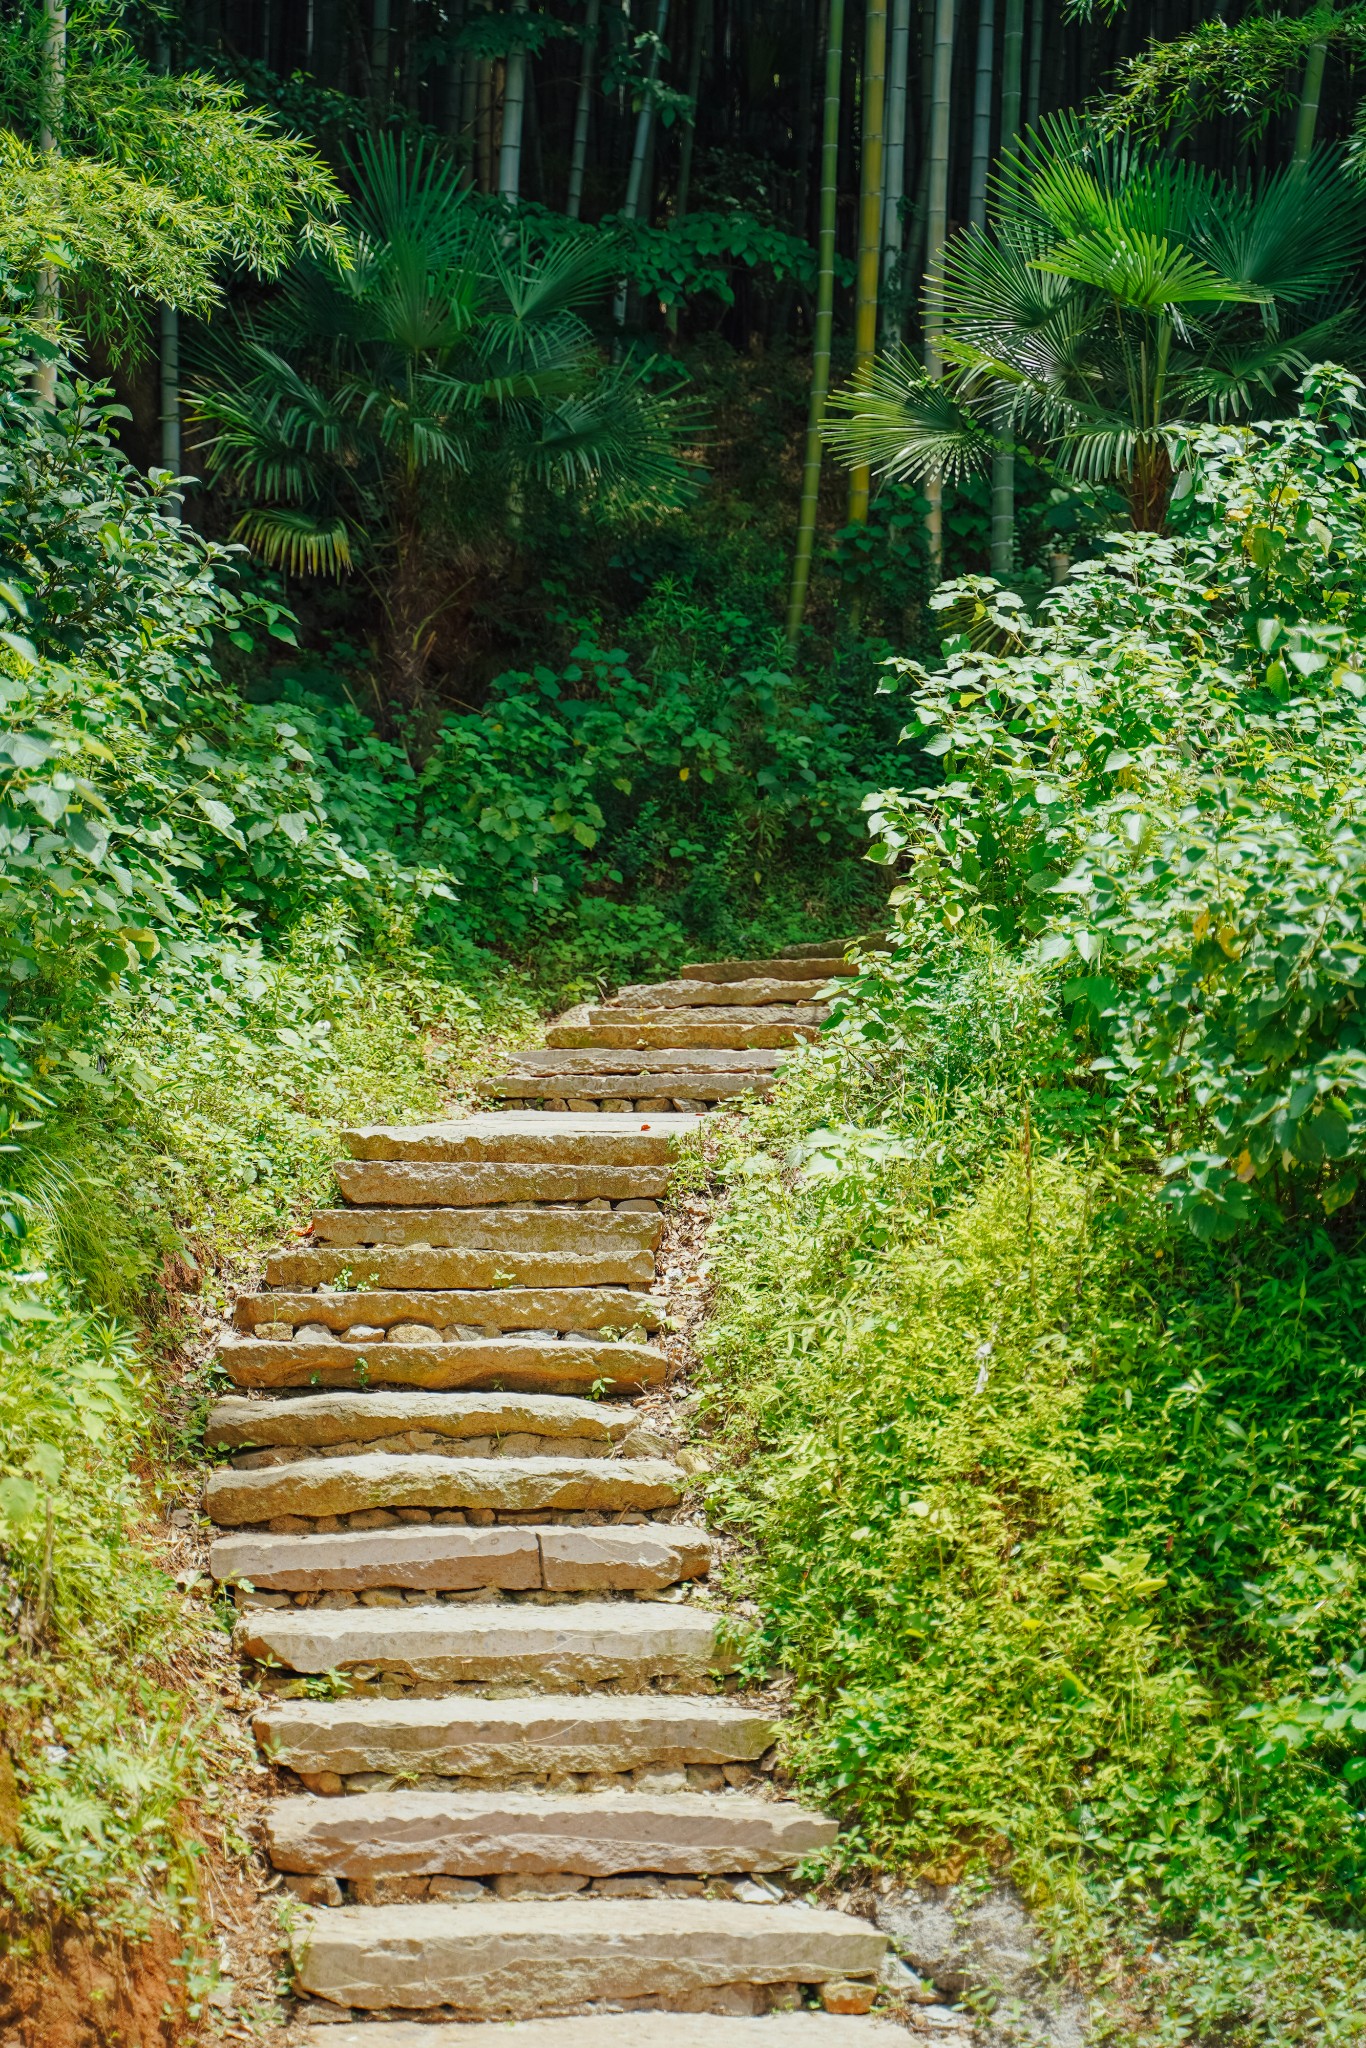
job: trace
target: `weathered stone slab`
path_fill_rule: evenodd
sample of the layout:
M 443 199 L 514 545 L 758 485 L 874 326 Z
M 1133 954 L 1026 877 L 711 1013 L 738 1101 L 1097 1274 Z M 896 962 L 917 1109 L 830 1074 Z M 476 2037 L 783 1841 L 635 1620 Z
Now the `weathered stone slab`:
M 497 1874 L 563 1872 L 599 1877 L 640 1871 L 692 1876 L 783 1869 L 836 1840 L 837 1822 L 788 1802 L 698 1794 L 391 1791 L 354 1795 L 338 1802 L 296 1795 L 273 1802 L 265 1817 L 267 1852 L 275 1868 L 292 1873 L 354 1878 L 381 1875 L 451 1875 L 478 1877 Z
M 887 2017 L 835 2017 L 816 2011 L 773 2013 L 759 2019 L 706 2014 L 636 2011 L 530 2020 L 512 2023 L 427 2024 L 411 2021 L 367 2021 L 330 2025 L 317 2048 L 906 2048 L 906 2029 Z
M 726 1008 L 733 1006 L 755 1009 L 773 1005 L 815 1005 L 828 977 L 810 978 L 727 980 L 708 982 L 693 978 L 621 988 L 609 1006 L 631 1009 Z
M 648 1249 L 583 1248 L 556 1252 L 526 1252 L 502 1246 L 487 1250 L 459 1247 L 400 1246 L 373 1249 L 307 1248 L 274 1254 L 267 1262 L 265 1281 L 268 1287 L 313 1287 L 317 1285 L 412 1290 L 578 1287 L 605 1285 L 650 1285 L 655 1263 Z
M 705 1532 L 680 1524 L 647 1524 L 608 1528 L 552 1524 L 540 1531 L 543 1583 L 547 1589 L 566 1591 L 658 1589 L 681 1579 L 702 1576 L 711 1568 L 712 1544 Z
M 461 1388 L 530 1389 L 574 1394 L 599 1384 L 615 1391 L 638 1392 L 663 1381 L 667 1365 L 663 1352 L 652 1346 L 633 1342 L 485 1337 L 477 1340 L 446 1340 L 438 1345 L 313 1343 L 247 1338 L 227 1331 L 219 1342 L 218 1361 L 236 1385 L 261 1389 L 403 1386 L 436 1390 Z
M 587 1021 L 593 1027 L 635 1022 L 672 1029 L 672 1016 L 679 1015 L 679 1028 L 724 1029 L 729 1025 L 759 1028 L 822 1024 L 829 1015 L 829 1005 L 812 1001 L 794 1002 L 777 999 L 767 1005 L 732 1003 L 678 1006 L 665 1003 L 625 1000 L 624 996 L 610 1005 L 590 1008 Z M 696 984 L 677 984 L 696 992 Z M 689 1040 L 681 1039 L 675 1042 L 686 1044 Z
M 388 1328 L 396 1324 L 419 1323 L 440 1330 L 456 1325 L 508 1329 L 658 1328 L 663 1306 L 646 1292 L 623 1288 L 506 1288 L 494 1289 L 411 1290 L 377 1289 L 312 1293 L 287 1289 L 238 1297 L 234 1310 L 234 1324 L 245 1331 L 260 1323 L 321 1324 L 338 1333 L 358 1324 Z
M 610 1011 L 594 1012 L 594 1020 L 550 1026 L 546 1034 L 549 1045 L 556 1048 L 638 1048 L 785 1049 L 820 1036 L 819 1019 L 797 1024 L 778 1021 L 754 1023 L 732 1012 L 720 1014 L 728 1021 L 698 1020 L 695 1013 L 687 1013 L 678 1021 L 654 1021 L 669 1014 L 655 1011 L 625 1020 Z
M 632 1116 L 586 1120 L 573 1114 L 532 1115 L 493 1112 L 477 1114 L 458 1120 L 415 1126 L 365 1126 L 341 1132 L 342 1141 L 353 1159 L 434 1163 L 497 1163 L 637 1166 L 668 1165 L 674 1142 L 692 1128 L 692 1118 L 667 1112 L 651 1118 L 645 1127 Z
M 205 1442 L 216 1449 L 252 1446 L 316 1446 L 381 1439 L 419 1430 L 457 1439 L 529 1433 L 541 1437 L 597 1438 L 616 1443 L 640 1421 L 633 1409 L 578 1398 L 528 1394 L 482 1395 L 375 1391 L 314 1394 L 298 1400 L 264 1401 L 230 1396 L 216 1403 L 205 1426 Z
M 695 1069 L 688 1071 L 662 1071 L 643 1076 L 613 1074 L 557 1076 L 512 1071 L 493 1077 L 482 1086 L 489 1096 L 513 1099 L 539 1098 L 566 1090 L 577 1097 L 610 1099 L 635 1092 L 671 1099 L 717 1101 L 749 1093 L 766 1092 L 773 1078 L 767 1073 L 736 1073 Z
M 596 1200 L 659 1199 L 667 1189 L 667 1166 L 570 1165 L 523 1163 L 478 1163 L 434 1164 L 376 1161 L 338 1161 L 334 1170 L 338 1188 L 348 1203 L 371 1205 L 478 1207 L 495 1204 L 557 1203 Z
M 255 1715 L 252 1726 L 258 1741 L 274 1761 L 301 1774 L 409 1773 L 463 1777 L 625 1772 L 650 1767 L 681 1768 L 689 1764 L 753 1763 L 777 1740 L 778 1720 L 723 1700 L 676 1694 L 539 1696 L 504 1699 L 364 1699 L 272 1702 Z
M 516 2017 L 568 2009 L 591 2002 L 660 1996 L 681 2003 L 711 1987 L 736 1983 L 820 1982 L 877 1971 L 886 1940 L 866 1921 L 848 1915 L 789 1906 L 745 1906 L 714 1900 L 568 1899 L 553 1902 L 315 1910 L 302 1916 L 290 1943 L 300 1989 L 351 2008 L 420 2008 L 448 2004 L 477 2018 Z
M 551 1510 L 646 1510 L 672 1505 L 680 1496 L 687 1478 L 678 1468 L 659 1459 L 459 1458 L 412 1453 L 368 1453 L 304 1461 L 252 1471 L 220 1469 L 210 1475 L 205 1488 L 205 1510 L 219 1526 L 261 1523 L 286 1515 L 318 1517 L 402 1507 L 431 1510 L 481 1508 L 497 1513 Z
M 679 971 L 679 979 L 704 983 L 734 983 L 761 980 L 793 983 L 815 979 L 819 986 L 832 978 L 855 976 L 858 969 L 838 952 L 828 955 L 814 953 L 795 959 L 780 957 L 757 960 L 737 960 L 685 964 Z
M 585 1048 L 553 1047 L 541 1050 L 519 1052 L 509 1063 L 508 1072 L 531 1075 L 630 1074 L 634 1079 L 669 1070 L 671 1059 L 670 1048 Z M 772 1072 L 782 1059 L 781 1051 L 698 1047 L 685 1061 L 690 1070 L 752 1074 Z
M 383 1587 L 444 1591 L 494 1586 L 511 1590 L 534 1590 L 542 1585 L 542 1567 L 536 1530 L 524 1527 L 472 1527 L 423 1525 L 364 1531 L 354 1530 L 308 1535 L 252 1533 L 219 1538 L 210 1547 L 209 1568 L 216 1581 L 247 1582 L 259 1588 L 292 1591 L 360 1590 Z
M 662 1219 L 657 1215 L 625 1211 L 503 1207 L 490 1209 L 360 1208 L 335 1209 L 316 1213 L 311 1228 L 316 1243 L 337 1246 L 404 1245 L 515 1251 L 519 1253 L 628 1252 L 654 1249 L 662 1233 Z
M 640 1687 L 659 1675 L 699 1681 L 711 1671 L 733 1668 L 736 1657 L 721 1634 L 718 1616 L 700 1608 L 659 1603 L 585 1602 L 544 1607 L 525 1604 L 418 1605 L 399 1608 L 249 1610 L 238 1625 L 236 1640 L 240 1654 L 306 1674 L 360 1665 L 416 1682 L 471 1683 L 499 1681 L 549 1689 L 568 1684 L 617 1681 Z
M 875 943 L 875 936 L 864 934 L 846 938 L 804 943 L 781 948 L 779 957 L 786 961 L 799 961 L 814 958 L 824 958 L 837 954 L 842 956 L 855 946 L 865 946 Z

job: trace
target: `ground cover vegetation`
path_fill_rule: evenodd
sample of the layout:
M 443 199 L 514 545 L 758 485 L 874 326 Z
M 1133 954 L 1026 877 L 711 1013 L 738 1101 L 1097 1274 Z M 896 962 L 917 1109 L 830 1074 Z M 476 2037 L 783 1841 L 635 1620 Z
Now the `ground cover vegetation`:
M 368 0 L 358 8 L 17 0 L 0 10 L 0 908 L 0 1998 L 36 1981 L 59 1931 L 138 1957 L 192 2039 L 213 1984 L 202 1872 L 240 1854 L 202 1672 L 225 1617 L 156 1562 L 166 1504 L 185 1498 L 204 1373 L 187 1359 L 233 1268 L 321 1189 L 340 1117 L 426 1115 L 547 1007 L 626 979 L 883 922 L 892 886 L 895 938 L 775 1104 L 727 1139 L 710 1416 L 736 1454 L 717 1503 L 755 1543 L 765 1643 L 797 1676 L 804 1773 L 850 1817 L 850 1855 L 920 1872 L 1010 1865 L 1052 1919 L 1061 1958 L 1106 1976 L 1121 2037 L 1219 2043 L 1352 2038 L 1361 2031 L 1359 1217 L 1366 1114 L 1358 1039 L 1361 753 L 1360 165 L 1353 11 L 1089 7 L 1046 0 L 800 0 Z

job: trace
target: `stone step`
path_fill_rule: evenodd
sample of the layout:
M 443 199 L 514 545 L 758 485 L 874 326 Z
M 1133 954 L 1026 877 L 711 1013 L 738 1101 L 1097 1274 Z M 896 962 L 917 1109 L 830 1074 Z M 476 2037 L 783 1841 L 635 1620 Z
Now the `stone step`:
M 634 1792 L 571 1793 L 394 1790 L 330 1800 L 301 1795 L 276 1800 L 265 1811 L 268 1859 L 279 1871 L 351 1879 L 376 1876 L 465 1876 L 562 1873 L 594 1878 L 640 1873 L 701 1876 L 786 1869 L 837 1839 L 838 1823 L 791 1802 L 727 1794 Z
M 242 1336 L 229 1329 L 221 1338 L 216 1359 L 235 1385 L 260 1389 L 367 1387 L 387 1386 L 443 1390 L 483 1388 L 581 1394 L 591 1389 L 635 1394 L 664 1381 L 667 1363 L 663 1351 L 642 1342 L 543 1337 L 485 1337 L 419 1344 L 379 1342 L 362 1345 Z
M 359 1161 L 405 1161 L 411 1163 L 533 1163 L 633 1167 L 668 1165 L 675 1141 L 694 1126 L 688 1116 L 664 1113 L 643 1124 L 633 1117 L 622 1117 L 612 1124 L 565 1114 L 554 1117 L 495 1112 L 474 1114 L 460 1119 L 413 1126 L 362 1126 L 342 1131 L 341 1139 L 352 1159 Z
M 508 1072 L 529 1076 L 628 1075 L 634 1080 L 647 1081 L 657 1074 L 668 1072 L 675 1059 L 671 1048 L 585 1048 L 560 1047 L 520 1052 L 509 1064 Z M 689 1071 L 751 1075 L 772 1073 L 782 1058 L 781 1050 L 749 1050 L 700 1047 L 687 1053 L 685 1063 Z M 629 1092 L 648 1092 L 643 1088 Z
M 331 2024 L 318 2048 L 899 2048 L 906 2048 L 906 2030 L 895 2021 L 874 2015 L 865 2018 L 839 2017 L 816 2011 L 774 2012 L 759 2018 L 715 2014 L 628 2011 L 505 2023 L 427 2024 L 411 2021 L 365 2021 Z
M 627 1000 L 624 994 L 609 1005 L 589 1006 L 585 1021 L 591 1028 L 633 1023 L 682 1031 L 693 1028 L 709 1031 L 723 1029 L 733 1024 L 746 1029 L 821 1025 L 829 1015 L 829 1005 L 809 1000 L 798 1002 L 774 1001 L 771 1005 L 759 1006 L 723 1003 L 693 1004 Z M 697 985 L 679 983 L 679 987 L 695 993 Z M 686 1038 L 675 1042 L 687 1044 Z
M 640 1688 L 656 1677 L 701 1684 L 713 1673 L 734 1668 L 736 1656 L 716 1613 L 695 1606 L 617 1601 L 542 1606 L 522 1603 L 440 1604 L 387 1608 L 249 1610 L 239 1622 L 235 1639 L 241 1655 L 306 1675 L 353 1668 L 417 1684 L 501 1683 L 551 1691 L 568 1685 L 614 1683 Z
M 753 1011 L 776 1005 L 801 1007 L 818 1005 L 828 976 L 800 978 L 705 981 L 689 979 L 623 987 L 609 1000 L 609 1009 L 642 1010 L 702 1009 L 724 1011 L 732 1006 Z
M 299 1534 L 259 1532 L 218 1538 L 210 1547 L 209 1564 L 214 1579 L 282 1591 L 359 1591 L 385 1588 L 436 1591 L 468 1590 L 479 1587 L 567 1592 L 656 1590 L 708 1572 L 713 1546 L 704 1532 L 686 1524 L 645 1523 L 602 1527 L 563 1524 L 479 1527 L 439 1524 Z
M 612 1285 L 649 1285 L 654 1273 L 653 1255 L 647 1249 L 578 1249 L 556 1252 L 522 1252 L 503 1246 L 487 1250 L 453 1247 L 398 1246 L 375 1248 L 306 1248 L 277 1253 L 268 1260 L 265 1275 L 266 1287 L 337 1287 L 443 1290 Z
M 253 1733 L 272 1761 L 301 1775 L 383 1773 L 466 1778 L 621 1773 L 643 1769 L 756 1763 L 778 1738 L 777 1719 L 722 1699 L 658 1693 L 486 1699 L 365 1699 L 272 1701 L 253 1716 Z
M 483 1163 L 437 1164 L 376 1161 L 338 1161 L 333 1172 L 344 1201 L 360 1205 L 480 1208 L 497 1204 L 557 1204 L 604 1200 L 616 1202 L 661 1199 L 667 1188 L 669 1170 L 666 1165 L 623 1166 L 607 1164 Z M 607 1121 L 601 1112 L 591 1119 Z
M 655 1249 L 662 1233 L 663 1219 L 651 1202 L 640 1211 L 539 1207 L 478 1209 L 350 1208 L 321 1211 L 314 1216 L 310 1230 L 314 1243 L 331 1246 L 369 1246 L 448 1247 L 522 1254 L 611 1253 L 623 1255 Z
M 608 1010 L 596 1010 L 579 1019 L 553 1025 L 546 1031 L 547 1043 L 553 1048 L 630 1048 L 639 1049 L 666 1048 L 690 1053 L 694 1049 L 783 1049 L 818 1038 L 825 1011 L 809 1015 L 815 1006 L 803 1006 L 801 1017 L 792 1021 L 775 1013 L 722 1011 L 703 1019 L 694 1012 L 684 1014 L 676 1021 L 666 1012 L 649 1011 L 630 1016 Z
M 572 2009 L 583 2004 L 649 1998 L 683 2007 L 725 1987 L 820 1982 L 877 1972 L 886 1940 L 869 1922 L 852 1916 L 796 1906 L 738 1906 L 727 1900 L 569 1898 L 547 1902 L 494 1901 L 477 1904 L 324 1909 L 301 1914 L 290 1936 L 296 1979 L 301 1990 L 344 2007 L 418 2011 L 446 2006 L 473 2018 L 517 2018 Z
M 454 1440 L 516 1437 L 596 1439 L 608 1450 L 640 1425 L 640 1417 L 629 1407 L 576 1398 L 528 1394 L 470 1394 L 349 1391 L 278 1400 L 226 1397 L 214 1405 L 205 1427 L 205 1442 L 217 1450 L 261 1446 L 312 1447 L 350 1445 L 423 1433 Z M 423 1442 L 399 1447 L 425 1451 L 436 1447 Z
M 780 950 L 779 957 L 785 961 L 826 958 L 836 954 L 842 959 L 849 949 L 855 946 L 863 946 L 874 942 L 876 935 L 856 935 L 851 937 L 790 946 Z
M 232 1314 L 236 1328 L 248 1332 L 260 1325 L 319 1326 L 340 1336 L 352 1328 L 371 1332 L 371 1339 L 351 1338 L 351 1344 L 377 1340 L 373 1333 L 414 1325 L 407 1342 L 441 1342 L 438 1332 L 450 1329 L 532 1331 L 658 1328 L 663 1306 L 648 1293 L 621 1287 L 506 1288 L 480 1289 L 367 1289 L 319 1292 L 285 1289 L 238 1297 Z
M 257 1470 L 218 1469 L 209 1476 L 204 1495 L 205 1512 L 219 1526 L 258 1525 L 286 1517 L 317 1518 L 395 1509 L 491 1511 L 496 1514 L 565 1511 L 641 1511 L 673 1506 L 681 1497 L 688 1479 L 679 1468 L 660 1459 L 464 1458 L 426 1454 L 381 1452 L 301 1461 Z
M 732 1073 L 711 1070 L 663 1071 L 644 1076 L 524 1074 L 512 1071 L 494 1077 L 481 1085 L 484 1093 L 493 1098 L 511 1100 L 550 1099 L 603 1099 L 612 1102 L 635 1095 L 656 1099 L 714 1102 L 752 1093 L 767 1093 L 773 1078 L 769 1073 Z
M 733 983 L 757 980 L 792 982 L 815 979 L 822 983 L 834 978 L 854 976 L 858 970 L 837 951 L 826 956 L 814 951 L 794 958 L 783 956 L 753 960 L 728 960 L 716 962 L 686 964 L 679 969 L 679 980 L 709 983 Z

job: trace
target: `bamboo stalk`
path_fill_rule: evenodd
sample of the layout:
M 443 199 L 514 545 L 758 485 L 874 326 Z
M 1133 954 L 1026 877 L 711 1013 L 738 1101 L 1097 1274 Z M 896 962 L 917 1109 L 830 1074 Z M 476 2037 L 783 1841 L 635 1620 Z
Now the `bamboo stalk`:
M 44 0 L 44 27 L 40 89 L 38 148 L 46 156 L 57 154 L 65 109 L 67 15 L 65 0 Z M 56 265 L 42 264 L 36 272 L 33 308 L 36 323 L 56 328 L 60 318 L 60 278 Z M 55 360 L 41 359 L 35 368 L 34 387 L 37 395 L 47 406 L 55 403 L 57 370 Z
M 857 375 L 871 367 L 876 347 L 884 193 L 883 169 L 887 42 L 887 0 L 868 0 L 862 90 L 862 167 L 854 335 L 854 367 Z M 866 524 L 871 494 L 871 469 L 862 463 L 851 471 L 848 514 L 850 524 Z
M 821 180 L 818 240 L 817 304 L 813 340 L 813 367 L 796 546 L 787 619 L 788 648 L 796 646 L 804 612 L 817 523 L 822 453 L 821 431 L 829 386 L 834 297 L 838 189 L 838 171 L 845 0 L 829 0 L 821 155 Z
M 520 198 L 522 146 L 527 80 L 527 54 L 524 45 L 515 42 L 507 55 L 499 165 L 499 195 L 514 203 Z M 512 11 L 514 16 L 525 16 L 528 11 L 528 0 L 513 0 Z
M 681 140 L 675 218 L 681 218 L 686 214 L 689 201 L 697 115 L 702 69 L 711 35 L 714 0 L 698 0 L 686 88 L 692 111 L 685 125 Z
M 948 185 L 955 0 L 936 0 L 925 276 L 926 338 L 925 356 L 927 373 L 935 379 L 942 375 L 943 277 L 942 265 L 947 236 Z M 929 557 L 932 583 L 941 579 L 943 560 L 943 476 L 936 470 L 927 479 Z
M 990 566 L 992 576 L 1004 581 L 1010 576 L 1014 565 L 1015 455 L 1013 445 L 998 447 L 992 458 Z M 1012 159 L 1019 144 L 1024 28 L 1024 0 L 1006 0 L 1003 41 L 1003 66 L 1001 96 L 1001 159 Z
M 991 139 L 995 17 L 994 0 L 979 0 L 979 7 L 970 178 L 969 225 L 985 230 L 987 189 Z
M 623 218 L 634 221 L 639 218 L 646 184 L 646 167 L 649 160 L 654 122 L 654 91 L 657 86 L 661 64 L 662 41 L 667 26 L 669 0 L 657 0 L 654 42 L 651 51 L 645 87 L 638 112 L 625 200 L 622 210 Z M 624 278 L 617 291 L 614 307 L 616 326 L 625 325 L 628 291 Z
M 1305 164 L 1313 149 L 1320 107 L 1328 47 L 1327 36 L 1313 42 L 1308 48 L 1296 129 L 1293 159 L 1296 164 Z
M 885 131 L 882 236 L 882 289 L 880 322 L 883 347 L 900 338 L 902 302 L 892 300 L 887 285 L 901 263 L 904 232 L 902 205 L 905 195 L 909 52 L 912 0 L 893 0 L 889 44 Z
M 601 0 L 588 0 L 584 29 L 583 51 L 581 60 L 566 209 L 568 218 L 580 219 L 590 124 L 593 83 L 600 26 Z

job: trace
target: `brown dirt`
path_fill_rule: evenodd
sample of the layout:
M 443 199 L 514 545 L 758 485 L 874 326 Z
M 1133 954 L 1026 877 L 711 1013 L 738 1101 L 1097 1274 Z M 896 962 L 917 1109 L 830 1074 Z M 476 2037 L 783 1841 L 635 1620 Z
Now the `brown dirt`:
M 178 1931 L 163 1927 L 142 1943 L 98 1939 L 67 1923 L 45 1932 L 38 1947 L 30 1929 L 21 1936 L 16 1923 L 0 1921 L 0 2043 L 5 2048 L 171 2048 L 183 2038 L 187 1990 L 182 1966 L 183 1938 Z

